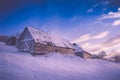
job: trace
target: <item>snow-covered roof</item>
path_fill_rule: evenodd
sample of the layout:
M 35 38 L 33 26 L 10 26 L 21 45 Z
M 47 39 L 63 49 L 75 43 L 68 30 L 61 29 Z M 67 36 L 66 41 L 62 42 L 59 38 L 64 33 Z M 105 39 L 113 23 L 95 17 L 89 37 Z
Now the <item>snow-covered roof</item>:
M 47 45 L 48 43 L 54 46 L 64 47 L 69 48 L 73 48 L 72 44 L 67 40 L 59 37 L 57 36 L 53 36 L 52 34 L 48 34 L 48 33 L 41 30 L 30 27 L 27 27 L 28 30 L 32 36 L 34 38 L 35 42 L 39 42 L 39 43 Z
M 75 52 L 82 52 L 84 50 L 77 45 L 78 44 L 73 43 L 73 47 L 75 50 Z

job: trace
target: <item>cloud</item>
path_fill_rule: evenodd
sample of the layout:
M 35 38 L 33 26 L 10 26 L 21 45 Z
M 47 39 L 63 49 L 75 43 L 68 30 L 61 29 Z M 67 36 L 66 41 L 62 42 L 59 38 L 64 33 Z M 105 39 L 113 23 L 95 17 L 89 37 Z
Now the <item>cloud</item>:
M 86 47 L 82 47 L 86 49 L 85 50 L 91 53 L 97 53 L 101 51 L 103 49 L 99 46 L 102 46 L 99 44 L 92 44 Z
M 101 39 L 107 36 L 110 32 L 108 31 L 103 31 L 105 32 L 101 32 L 97 34 L 86 34 L 78 38 L 73 41 L 74 43 L 78 43 L 83 42 L 94 39 Z
M 94 5 L 94 6 L 87 10 L 87 14 L 88 13 L 94 12 L 92 11 L 97 7 L 104 5 L 107 5 L 111 2 L 107 1 L 102 1 L 98 3 Z M 106 8 L 102 9 L 105 10 L 106 10 Z
M 116 36 L 111 38 L 102 43 L 101 46 L 102 50 L 110 51 L 114 50 L 118 50 L 120 46 L 120 35 L 118 35 Z
M 93 12 L 93 8 L 91 8 L 87 10 L 87 13 Z
M 109 33 L 109 31 L 105 31 L 100 33 L 99 33 L 93 36 L 92 35 L 92 39 L 100 39 L 106 37 Z
M 116 20 L 113 22 L 113 26 L 117 26 L 120 25 L 120 18 L 119 20 Z
M 106 15 L 102 15 L 99 19 L 99 20 L 112 19 L 120 18 L 120 9 L 119 7 L 117 12 L 110 12 Z
M 118 44 L 120 44 L 120 35 L 116 35 L 118 36 L 115 36 L 111 38 L 110 38 L 104 42 L 102 44 L 103 47 L 107 47 L 114 46 Z
M 89 46 L 88 45 L 88 50 L 91 52 L 97 53 L 104 50 L 104 51 L 113 50 L 116 48 L 120 47 L 120 35 L 119 35 L 112 37 L 105 41 L 101 43 L 95 45 Z
M 87 41 L 90 39 L 90 35 L 92 34 L 86 34 L 82 36 L 73 41 L 73 42 L 77 43 Z
M 93 11 L 96 7 L 100 5 L 100 3 L 99 3 L 97 4 L 96 4 L 91 8 L 87 10 L 87 14 L 88 13 L 94 12 Z
M 88 47 L 90 44 L 91 43 L 87 42 L 81 45 L 84 49 L 85 48 Z
M 81 47 L 85 50 L 91 53 L 97 53 L 101 51 L 105 51 L 108 52 L 114 50 L 118 50 L 120 46 L 120 34 L 115 36 L 114 36 L 108 39 L 103 42 L 95 44 L 93 43 L 88 42 L 81 44 Z
M 120 8 L 118 8 L 118 11 L 120 11 Z
M 120 9 L 119 7 L 117 12 L 109 12 L 108 14 L 104 15 L 103 15 L 99 18 L 98 18 L 96 23 L 99 22 L 103 23 L 104 21 L 106 22 L 107 21 L 109 22 L 103 24 L 105 24 L 115 26 L 116 26 L 120 25 Z M 111 22 L 110 23 L 110 21 L 111 21 Z

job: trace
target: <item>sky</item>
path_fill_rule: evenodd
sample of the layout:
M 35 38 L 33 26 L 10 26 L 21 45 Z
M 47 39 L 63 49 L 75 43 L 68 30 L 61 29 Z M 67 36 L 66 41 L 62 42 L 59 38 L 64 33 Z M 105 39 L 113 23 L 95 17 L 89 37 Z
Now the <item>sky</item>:
M 22 32 L 26 26 L 28 26 L 35 27 L 55 35 L 58 36 L 65 38 L 71 41 L 72 42 L 76 43 L 84 49 L 92 53 L 97 53 L 101 51 L 109 51 L 107 52 L 114 50 L 120 51 L 119 46 L 120 48 L 120 0 L 0 0 L 0 34 L 3 35 L 12 35 L 18 32 Z

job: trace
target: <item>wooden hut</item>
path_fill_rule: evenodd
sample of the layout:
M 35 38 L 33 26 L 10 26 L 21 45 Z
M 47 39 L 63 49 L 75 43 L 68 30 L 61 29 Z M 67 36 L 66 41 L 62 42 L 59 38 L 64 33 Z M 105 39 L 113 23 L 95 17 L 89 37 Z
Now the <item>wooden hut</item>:
M 18 46 L 17 44 L 18 51 L 28 52 L 34 55 L 43 54 L 52 53 L 56 52 L 58 53 L 69 54 L 73 54 L 75 53 L 73 48 L 72 45 L 68 40 L 57 37 L 47 33 L 48 32 L 45 32 L 41 30 L 36 29 L 31 27 L 26 27 L 22 33 L 19 39 L 18 40 Z
M 92 55 L 89 53 L 85 51 L 81 48 L 75 43 L 73 43 L 73 46 L 75 50 L 75 55 L 79 56 L 83 58 L 90 59 L 92 59 Z
M 11 37 L 9 37 L 6 42 L 6 45 L 12 45 L 13 46 L 17 44 L 17 41 L 19 39 L 13 36 Z
M 7 42 L 7 41 L 9 37 L 10 36 L 0 35 L 0 42 Z
M 80 51 L 82 52 L 76 52 L 75 55 L 79 56 L 86 59 L 92 59 L 92 55 L 89 53 L 85 51 Z

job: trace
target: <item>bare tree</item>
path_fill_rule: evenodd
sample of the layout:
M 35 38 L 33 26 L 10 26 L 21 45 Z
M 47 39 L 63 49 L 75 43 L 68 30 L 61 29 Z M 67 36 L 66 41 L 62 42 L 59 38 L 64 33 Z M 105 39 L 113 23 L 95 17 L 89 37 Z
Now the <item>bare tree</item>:
M 104 51 L 102 51 L 98 53 L 98 57 L 99 59 L 103 59 L 106 55 L 106 52 Z

